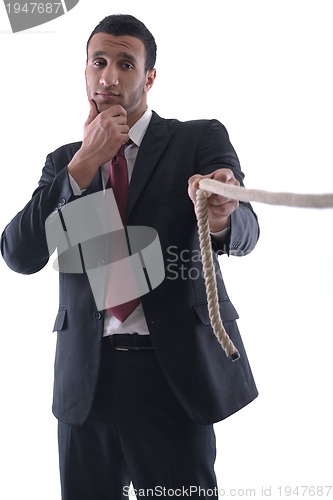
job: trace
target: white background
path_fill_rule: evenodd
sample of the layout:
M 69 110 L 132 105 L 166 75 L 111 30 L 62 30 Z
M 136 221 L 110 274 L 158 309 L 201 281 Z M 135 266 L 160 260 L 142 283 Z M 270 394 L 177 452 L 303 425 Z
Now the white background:
M 247 186 L 279 191 L 318 192 L 333 191 L 333 163 L 332 140 L 333 93 L 332 60 L 333 37 L 331 1 L 261 0 L 151 1 L 82 0 L 69 14 L 47 24 L 22 33 L 11 34 L 4 6 L 0 4 L 1 96 L 1 196 L 0 229 L 25 205 L 36 185 L 47 153 L 66 143 L 82 139 L 82 124 L 88 113 L 84 84 L 85 45 L 90 32 L 103 17 L 112 13 L 130 13 L 141 19 L 153 33 L 158 44 L 157 79 L 149 97 L 149 105 L 162 116 L 182 119 L 217 118 L 225 124 L 245 172 Z M 216 425 L 218 452 L 216 467 L 219 486 L 231 495 L 230 488 L 239 489 L 238 496 L 285 498 L 284 487 L 333 485 L 332 377 L 333 373 L 332 337 L 333 325 L 333 209 L 325 211 L 271 207 L 255 204 L 261 226 L 261 239 L 254 253 L 244 258 L 222 258 L 221 263 L 230 295 L 240 315 L 239 324 L 260 393 L 257 400 L 234 416 Z M 56 429 L 56 421 L 51 412 L 55 334 L 51 333 L 57 308 L 57 275 L 50 264 L 37 275 L 25 276 L 12 273 L 1 259 L 0 417 L 1 499 L 60 500 Z

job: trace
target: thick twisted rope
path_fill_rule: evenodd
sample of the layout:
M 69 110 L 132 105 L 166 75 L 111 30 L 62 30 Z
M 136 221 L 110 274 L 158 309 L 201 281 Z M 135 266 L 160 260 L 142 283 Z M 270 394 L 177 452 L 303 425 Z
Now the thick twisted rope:
M 244 202 L 259 202 L 267 204 L 307 208 L 333 208 L 333 193 L 323 194 L 302 194 L 282 192 L 271 192 L 254 189 L 248 189 L 223 183 L 215 180 L 206 178 L 199 181 L 199 188 L 196 193 L 196 210 L 200 248 L 201 252 L 203 269 L 207 298 L 209 318 L 215 335 L 228 357 L 234 361 L 239 358 L 239 353 L 231 340 L 224 327 L 220 313 L 216 280 L 207 212 L 207 199 L 205 192 L 221 195 L 227 198 Z
M 200 189 L 212 193 L 224 196 L 224 197 L 244 202 L 259 202 L 274 205 L 280 205 L 292 207 L 311 208 L 333 208 L 333 193 L 321 194 L 303 194 L 283 192 L 272 192 L 255 189 L 249 189 L 239 186 L 227 184 L 211 179 L 206 178 L 201 180 L 199 184 Z

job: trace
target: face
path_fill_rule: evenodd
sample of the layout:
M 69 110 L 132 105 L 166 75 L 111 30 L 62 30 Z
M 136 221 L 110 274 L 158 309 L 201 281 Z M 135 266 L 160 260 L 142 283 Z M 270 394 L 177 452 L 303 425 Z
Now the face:
M 120 104 L 127 112 L 128 123 L 130 127 L 145 113 L 147 102 L 147 94 L 153 84 L 156 74 L 155 70 L 145 71 L 145 64 L 146 54 L 145 47 L 142 41 L 132 36 L 115 36 L 103 33 L 97 33 L 89 41 L 86 72 L 87 97 L 94 100 L 100 113 L 116 104 Z

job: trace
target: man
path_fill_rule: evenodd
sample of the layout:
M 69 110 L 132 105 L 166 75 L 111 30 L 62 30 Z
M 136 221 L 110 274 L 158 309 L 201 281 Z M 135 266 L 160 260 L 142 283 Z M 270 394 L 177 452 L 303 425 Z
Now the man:
M 84 129 L 82 142 L 66 145 L 48 155 L 38 187 L 27 205 L 9 224 L 3 232 L 1 246 L 4 259 L 13 270 L 27 274 L 37 272 L 45 266 L 49 258 L 45 224 L 51 213 L 61 213 L 69 203 L 105 189 L 110 181 L 110 167 L 123 144 L 130 179 L 125 221 L 127 226 L 149 226 L 157 231 L 164 256 L 165 278 L 161 285 L 142 296 L 126 318 L 119 319 L 112 309 L 98 311 L 86 273 L 60 273 L 60 305 L 54 328 L 58 333 L 56 354 L 53 411 L 59 422 L 59 447 L 62 500 L 114 500 L 128 496 L 130 481 L 140 496 L 172 496 L 198 498 L 218 498 L 214 469 L 215 443 L 213 423 L 222 420 L 251 402 L 258 394 L 236 322 L 238 315 L 228 297 L 220 272 L 216 272 L 221 312 L 225 327 L 240 353 L 240 359 L 234 363 L 226 357 L 210 326 L 199 250 L 194 203 L 198 180 L 204 176 L 235 185 L 242 184 L 243 177 L 237 157 L 223 125 L 216 120 L 202 120 L 187 122 L 162 119 L 147 107 L 147 95 L 155 80 L 156 43 L 153 37 L 144 25 L 132 16 L 114 15 L 106 18 L 95 28 L 87 43 L 86 81 L 90 110 Z M 216 267 L 218 254 L 244 255 L 250 252 L 257 242 L 259 231 L 256 217 L 250 205 L 211 195 L 208 199 L 208 216 Z

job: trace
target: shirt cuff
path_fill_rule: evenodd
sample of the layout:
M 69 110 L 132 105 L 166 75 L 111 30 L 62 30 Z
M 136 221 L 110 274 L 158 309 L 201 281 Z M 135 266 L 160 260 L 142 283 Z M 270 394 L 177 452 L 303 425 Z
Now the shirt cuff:
M 80 196 L 87 190 L 85 189 L 81 189 L 71 175 L 68 172 L 68 175 L 70 183 L 74 196 Z
M 210 235 L 214 238 L 220 243 L 224 243 L 227 239 L 228 235 L 229 235 L 230 227 L 228 227 L 223 230 L 218 232 L 210 232 Z

